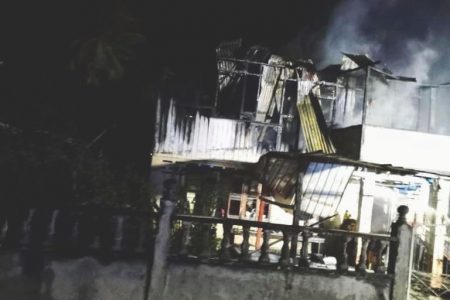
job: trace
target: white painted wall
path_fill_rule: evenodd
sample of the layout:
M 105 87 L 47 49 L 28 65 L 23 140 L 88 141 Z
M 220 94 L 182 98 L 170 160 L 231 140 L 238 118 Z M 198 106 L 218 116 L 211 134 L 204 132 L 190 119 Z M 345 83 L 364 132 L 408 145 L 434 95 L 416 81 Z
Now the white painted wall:
M 366 161 L 383 164 L 389 164 L 402 167 L 428 171 L 441 172 L 445 173 L 450 172 L 450 136 L 438 135 L 404 130 L 392 129 L 363 125 L 363 139 L 361 149 L 361 160 Z

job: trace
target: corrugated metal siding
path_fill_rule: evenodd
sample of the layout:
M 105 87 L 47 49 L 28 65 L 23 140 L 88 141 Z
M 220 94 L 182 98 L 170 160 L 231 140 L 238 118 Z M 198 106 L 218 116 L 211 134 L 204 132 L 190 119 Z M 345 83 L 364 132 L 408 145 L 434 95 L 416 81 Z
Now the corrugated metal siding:
M 301 202 L 301 210 L 303 213 L 317 217 L 326 217 L 332 215 L 336 210 L 340 202 L 345 189 L 355 168 L 354 166 L 349 166 L 331 163 L 309 162 L 306 168 L 302 186 L 303 190 L 303 196 Z M 279 194 L 286 198 L 292 197 L 292 206 L 296 198 L 294 194 L 298 168 L 297 164 L 291 160 L 279 159 L 271 158 L 265 172 L 265 184 L 271 191 Z
M 326 217 L 331 215 L 336 211 L 346 187 L 355 168 L 354 167 L 328 163 L 321 163 L 311 162 L 308 166 L 303 181 L 303 195 L 301 203 L 301 211 L 310 215 L 317 217 Z
M 297 165 L 290 160 L 276 159 L 271 159 L 267 168 L 266 176 L 265 185 L 267 185 L 271 191 L 275 191 L 280 194 L 284 197 L 288 197 L 292 196 L 296 182 L 296 177 Z
M 308 94 L 300 98 L 298 105 L 297 105 L 300 117 L 302 132 L 304 136 L 306 144 L 306 152 L 314 152 L 321 151 L 327 154 L 331 154 L 336 152 L 335 148 L 329 136 L 325 131 L 326 125 L 324 121 L 323 116 L 317 116 L 320 112 L 314 108 L 314 103 L 311 101 L 318 101 L 314 99 L 312 99 Z M 303 91 L 303 89 L 300 93 L 300 84 L 299 86 L 299 98 Z
M 171 101 L 169 108 L 167 112 L 163 112 L 160 105 L 158 103 L 159 112 L 157 116 L 158 123 L 156 127 L 154 153 L 159 153 L 172 154 L 191 159 L 211 159 L 230 160 L 246 162 L 256 162 L 264 154 L 270 150 L 276 148 L 276 137 L 264 138 L 268 127 L 274 127 L 274 125 L 255 123 L 251 123 L 238 120 L 218 118 L 210 118 L 203 116 L 198 112 L 191 118 L 186 118 L 177 114 L 175 103 Z M 287 145 L 282 144 L 279 151 L 287 151 Z
M 269 112 L 269 107 L 270 109 L 272 99 L 274 96 L 276 87 L 280 81 L 281 71 L 280 67 L 264 66 L 260 85 L 260 93 L 257 100 L 257 110 L 256 114 L 255 121 L 262 122 L 266 121 L 266 116 Z M 268 64 L 279 64 L 284 61 L 279 56 L 272 55 L 269 60 Z

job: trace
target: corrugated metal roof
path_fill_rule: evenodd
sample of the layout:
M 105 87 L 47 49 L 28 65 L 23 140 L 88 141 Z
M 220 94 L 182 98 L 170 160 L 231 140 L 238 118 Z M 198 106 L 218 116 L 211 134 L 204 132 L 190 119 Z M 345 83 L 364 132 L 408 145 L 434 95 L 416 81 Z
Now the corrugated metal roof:
M 303 178 L 303 185 L 302 183 L 303 193 L 301 203 L 301 212 L 317 217 L 327 217 L 334 214 L 339 205 L 346 187 L 355 168 L 356 167 L 329 163 L 324 163 L 310 162 Z
M 299 111 L 301 127 L 306 144 L 306 152 L 314 152 L 321 151 L 328 154 L 331 154 L 336 152 L 335 148 L 331 140 L 326 131 L 326 125 L 321 111 L 318 103 L 313 103 L 316 99 L 305 94 L 300 100 L 297 106 Z M 299 96 L 304 93 L 300 89 L 300 84 L 299 87 Z M 315 108 L 315 104 L 319 107 Z
M 381 164 L 357 160 L 333 154 L 326 154 L 322 152 L 309 153 L 291 152 L 270 152 L 262 156 L 258 164 L 265 165 L 268 160 L 286 160 L 288 164 L 289 164 L 298 171 L 302 168 L 302 164 L 309 162 L 314 162 L 331 163 L 365 168 L 371 171 L 380 172 L 388 172 L 401 175 L 414 175 L 418 173 L 425 174 L 434 174 L 442 176 L 447 176 L 450 174 L 439 173 L 435 173 L 422 170 L 407 169 L 402 167 L 393 166 L 389 164 Z
M 386 173 L 402 175 L 415 175 L 426 178 L 434 175 L 432 173 L 398 167 L 355 160 L 331 154 L 317 153 L 271 152 L 264 155 L 255 166 L 255 170 L 259 175 L 263 183 L 272 193 L 280 195 L 288 199 L 292 199 L 295 189 L 296 181 L 298 172 L 303 171 L 305 172 L 303 184 L 303 200 L 301 210 L 306 214 L 324 217 L 333 214 L 339 204 L 340 200 L 353 171 L 359 168 L 378 173 L 382 172 Z M 446 176 L 443 174 L 437 174 L 440 176 Z
M 354 166 L 343 165 L 338 163 L 307 162 L 303 165 L 306 165 L 305 173 L 302 184 L 303 192 L 301 207 L 302 213 L 309 215 L 324 217 L 332 215 L 336 210 L 339 204 L 346 186 L 355 168 Z M 270 158 L 266 167 L 264 183 L 272 193 L 281 195 L 285 198 L 292 199 L 291 206 L 294 202 L 294 194 L 299 164 L 295 163 L 288 159 Z
M 291 162 L 291 161 L 279 159 L 271 159 L 266 167 L 265 177 L 264 184 L 268 186 L 271 191 L 275 191 L 281 195 L 286 198 L 292 196 L 296 182 L 297 167 L 296 164 Z
M 354 62 L 360 67 L 372 66 L 378 63 L 370 59 L 367 55 L 355 54 L 344 53 L 342 54 L 346 56 L 349 58 Z

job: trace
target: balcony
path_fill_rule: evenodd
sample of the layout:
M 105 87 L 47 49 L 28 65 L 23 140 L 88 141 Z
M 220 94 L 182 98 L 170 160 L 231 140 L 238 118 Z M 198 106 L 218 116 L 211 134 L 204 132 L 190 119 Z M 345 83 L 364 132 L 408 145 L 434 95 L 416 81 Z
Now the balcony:
M 167 110 L 163 111 L 160 104 L 158 107 L 158 117 L 155 136 L 155 149 L 153 155 L 157 154 L 174 157 L 180 160 L 199 160 L 203 159 L 214 160 L 227 160 L 247 162 L 257 162 L 262 155 L 270 151 L 287 151 L 288 146 L 282 140 L 281 124 L 276 124 L 218 117 L 207 117 L 196 110 L 191 114 L 183 114 L 175 102 L 171 101 Z

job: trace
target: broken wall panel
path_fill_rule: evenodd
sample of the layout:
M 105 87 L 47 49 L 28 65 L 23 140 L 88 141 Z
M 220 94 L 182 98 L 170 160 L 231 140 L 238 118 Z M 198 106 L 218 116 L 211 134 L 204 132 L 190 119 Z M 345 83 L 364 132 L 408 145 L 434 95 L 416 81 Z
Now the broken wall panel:
M 221 115 L 226 115 L 230 117 L 248 118 L 248 114 L 252 115 L 250 119 L 253 119 L 258 96 L 260 89 L 260 84 L 263 67 L 268 62 L 270 55 L 269 49 L 259 46 L 252 46 L 242 58 L 242 49 L 240 43 L 238 48 L 234 48 L 229 45 L 231 43 L 222 43 L 216 50 L 218 74 L 216 97 L 215 104 Z
M 271 103 L 278 85 L 280 81 L 280 77 L 282 72 L 281 68 L 269 65 L 277 65 L 283 62 L 282 58 L 278 56 L 272 55 L 269 60 L 268 65 L 264 66 L 263 68 L 260 86 L 260 92 L 257 99 L 257 109 L 256 114 L 255 121 L 262 122 L 266 121 L 266 115 L 271 115 L 270 109 Z
M 294 187 L 296 183 L 296 176 L 297 164 L 291 161 L 287 160 L 282 160 L 273 158 L 270 159 L 266 168 L 264 183 L 267 187 L 272 193 L 281 195 L 282 197 L 287 198 L 291 197 L 294 191 Z
M 317 96 L 319 101 L 322 112 L 326 122 L 329 126 L 333 125 L 333 119 L 334 107 L 336 100 L 336 86 L 337 85 L 324 82 L 321 82 L 320 87 L 320 94 Z
M 154 153 L 160 153 L 169 154 L 187 159 L 212 159 L 231 160 L 247 162 L 255 162 L 266 152 L 275 150 L 282 151 L 287 151 L 288 147 L 284 144 L 277 144 L 277 133 L 279 125 L 250 122 L 240 120 L 210 117 L 203 116 L 198 111 L 192 116 L 187 116 L 177 113 L 177 108 L 174 101 L 171 102 L 166 112 L 159 104 L 160 111 L 157 118 L 160 122 L 155 137 L 155 149 Z
M 348 71 L 337 78 L 336 97 L 333 115 L 333 127 L 338 128 L 344 128 L 362 124 L 364 99 L 365 79 L 365 71 L 361 69 L 353 71 Z
M 222 59 L 218 59 L 217 63 L 218 73 L 218 87 L 219 91 L 223 90 L 225 87 L 229 86 L 232 81 L 235 80 L 235 74 L 233 73 L 237 68 L 236 62 L 230 60 Z M 233 58 L 242 46 L 242 39 L 238 39 L 232 41 L 222 42 L 216 49 L 216 56 L 219 58 Z

